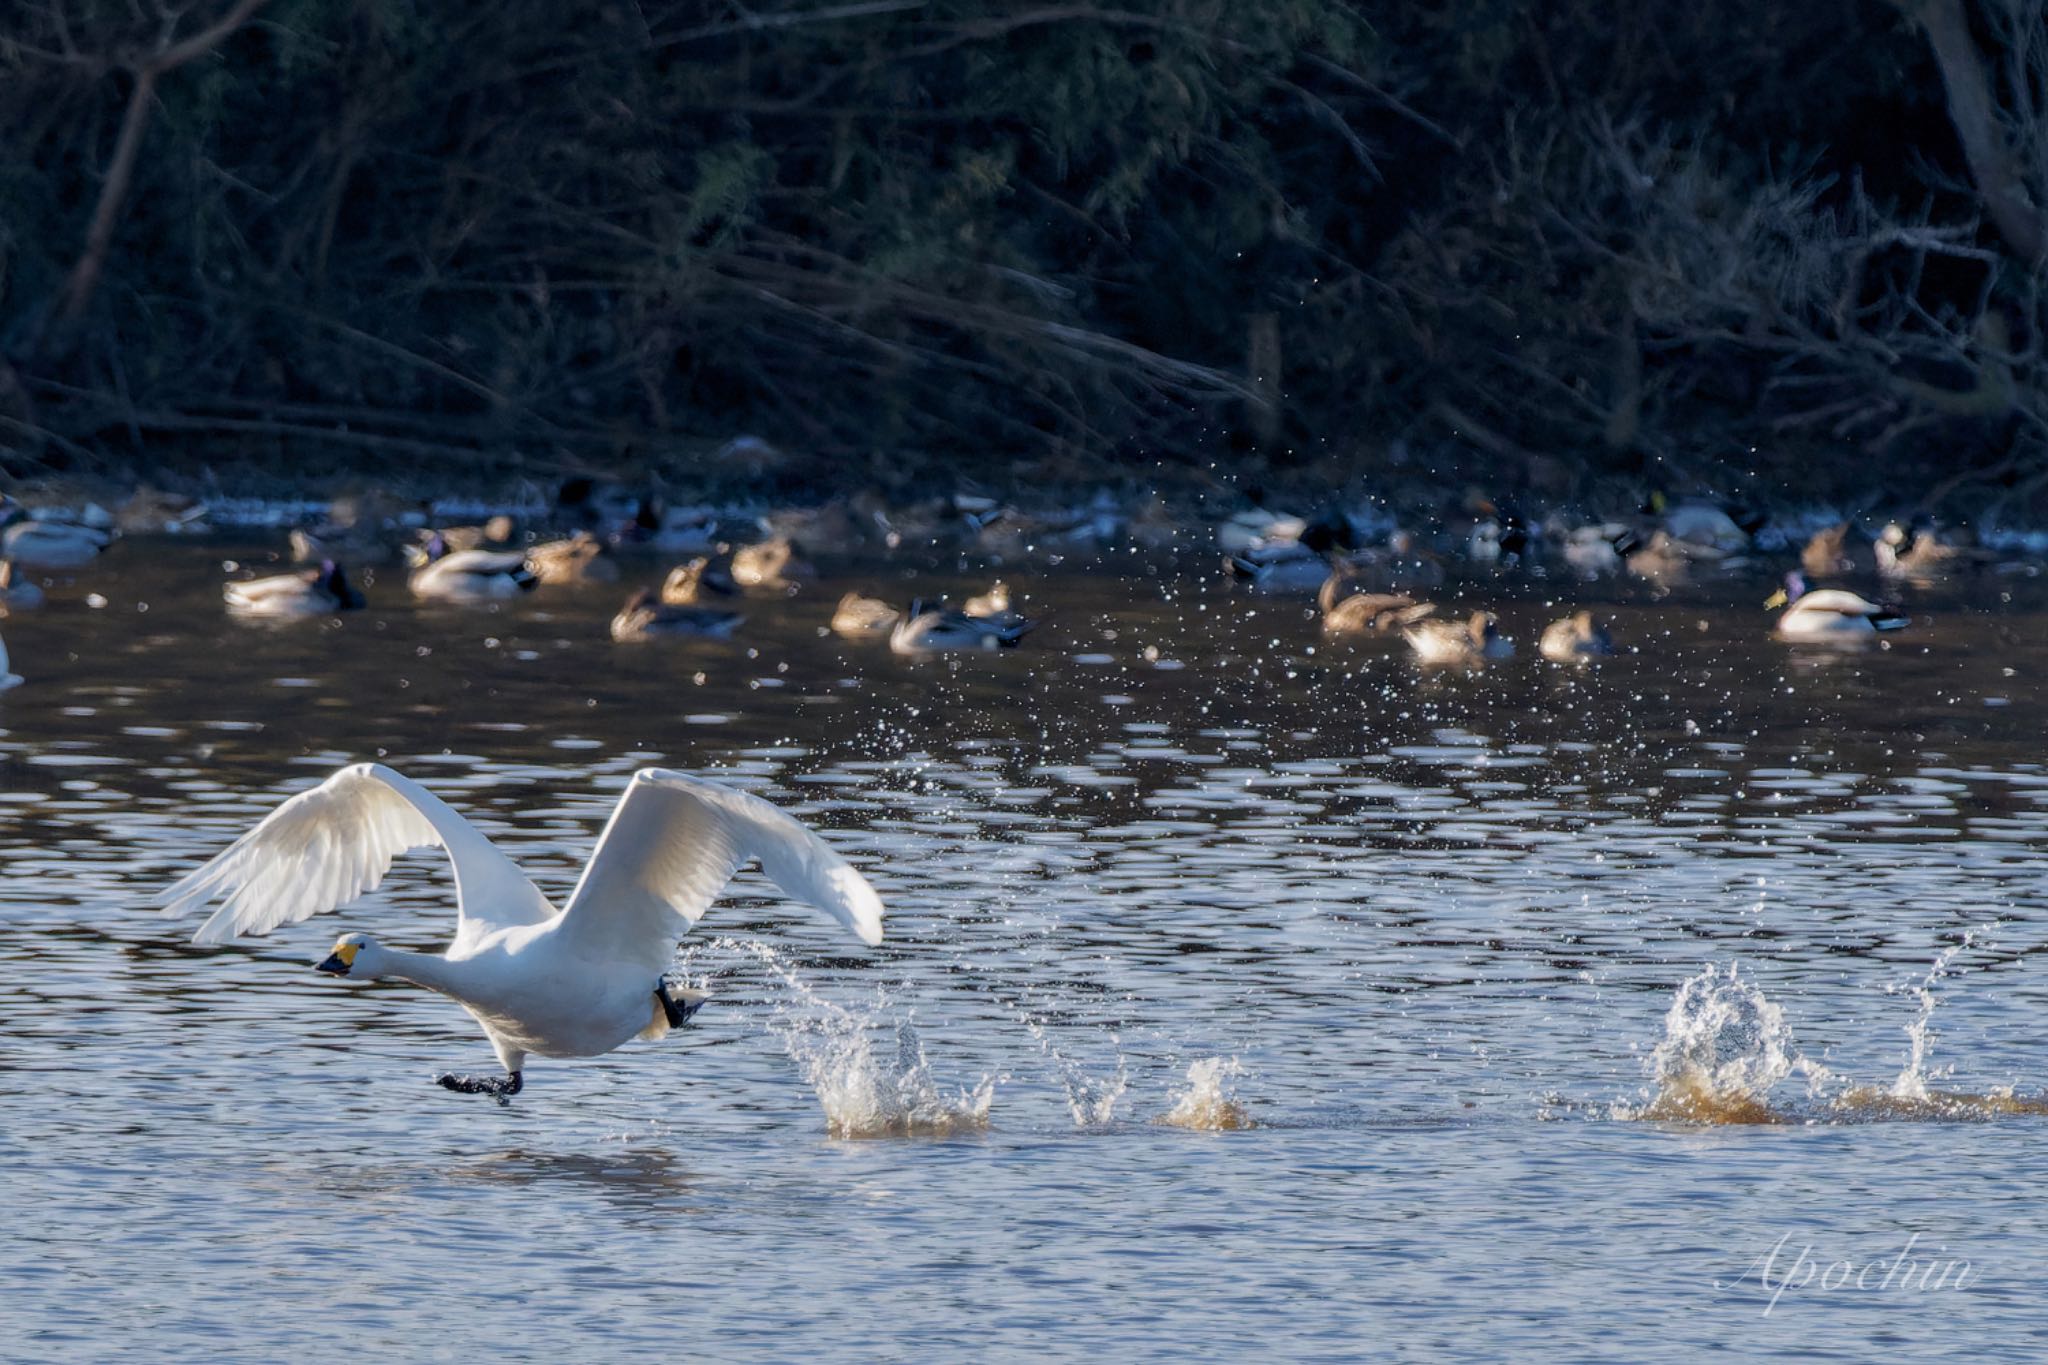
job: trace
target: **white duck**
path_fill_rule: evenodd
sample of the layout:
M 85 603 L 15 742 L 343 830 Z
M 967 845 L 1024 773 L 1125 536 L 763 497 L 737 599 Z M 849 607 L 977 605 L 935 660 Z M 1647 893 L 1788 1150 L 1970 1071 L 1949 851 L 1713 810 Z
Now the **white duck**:
M 1775 632 L 1784 639 L 1818 641 L 1856 641 L 1870 639 L 1876 632 L 1897 629 L 1908 624 L 1907 618 L 1846 589 L 1807 590 L 1803 575 L 1796 571 L 1786 574 L 1783 587 L 1766 600 L 1766 608 L 1784 607 Z
M 527 1056 L 558 1058 L 600 1056 L 635 1038 L 659 1039 L 702 1007 L 702 994 L 671 986 L 665 977 L 678 944 L 744 862 L 756 857 L 780 889 L 825 911 L 871 946 L 883 939 L 881 900 L 857 871 L 794 819 L 759 797 L 670 771 L 641 769 L 622 796 L 568 904 L 560 911 L 478 830 L 426 788 L 383 765 L 358 763 L 286 801 L 250 832 L 163 893 L 166 913 L 179 914 L 218 898 L 224 902 L 193 936 L 196 943 L 214 944 L 269 931 L 332 909 L 377 886 L 400 851 L 429 844 L 448 850 L 456 881 L 458 919 L 453 942 L 441 956 L 386 947 L 364 933 L 345 933 L 317 969 L 357 982 L 392 976 L 439 992 L 458 1002 L 481 1024 L 507 1074 L 503 1078 L 440 1075 L 437 1081 L 450 1090 L 506 1096 L 520 1092 Z

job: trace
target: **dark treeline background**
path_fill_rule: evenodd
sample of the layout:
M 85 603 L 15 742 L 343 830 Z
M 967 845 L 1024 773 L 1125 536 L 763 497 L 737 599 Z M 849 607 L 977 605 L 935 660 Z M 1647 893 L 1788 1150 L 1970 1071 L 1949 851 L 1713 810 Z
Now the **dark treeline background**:
M 799 477 L 901 481 L 944 469 L 1044 481 L 1221 468 L 1453 478 L 1571 496 L 1602 476 L 1836 494 L 1914 479 L 1913 497 L 2030 495 L 2048 465 L 2048 378 L 2040 351 L 2048 159 L 2048 39 L 2040 0 L 1710 0 L 1618 6 L 1594 0 L 1132 0 L 1116 7 L 961 0 L 858 0 L 768 8 L 710 3 L 430 5 L 407 0 L 0 0 L 0 446 L 8 472 L 196 466 L 199 450 L 289 477 L 369 465 L 440 471 L 699 468 L 700 452 L 744 431 L 796 452 Z

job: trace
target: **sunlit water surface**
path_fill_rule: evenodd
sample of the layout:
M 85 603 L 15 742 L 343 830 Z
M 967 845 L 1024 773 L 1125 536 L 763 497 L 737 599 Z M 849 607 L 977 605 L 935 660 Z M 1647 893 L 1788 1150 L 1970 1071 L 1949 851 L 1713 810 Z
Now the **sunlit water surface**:
M 7 874 L 0 882 L 0 1349 L 10 1359 L 503 1359 L 1446 1354 L 1640 1357 L 1666 1349 L 1896 1351 L 2036 1358 L 2044 1348 L 2044 915 L 2043 591 L 1994 578 L 1913 604 L 1917 625 L 1879 652 L 1802 654 L 1769 639 L 1753 581 L 1672 596 L 1540 582 L 1469 585 L 1526 648 L 1481 673 L 1419 671 L 1393 642 L 1324 644 L 1303 604 L 1168 576 L 1010 576 L 1048 620 L 1016 653 L 908 662 L 819 630 L 844 586 L 956 591 L 967 579 L 850 573 L 786 600 L 759 600 L 732 644 L 613 646 L 603 631 L 621 588 L 550 589 L 496 611 L 417 607 L 388 572 L 363 614 L 277 629 L 234 624 L 219 609 L 221 565 L 254 545 L 126 542 L 3 631 L 25 686 L 0 698 Z M 349 927 L 422 949 L 451 926 L 446 868 L 423 852 L 349 910 L 226 950 L 198 950 L 151 906 L 158 889 L 333 767 L 372 756 L 422 779 L 478 820 L 560 901 L 629 774 L 651 764 L 720 775 L 797 812 L 864 868 L 889 905 L 889 941 L 869 952 L 747 873 L 686 944 L 679 969 L 716 997 L 688 1031 L 586 1063 L 535 1063 L 510 1107 L 433 1088 L 435 1071 L 491 1066 L 483 1039 L 454 1005 L 402 984 L 354 988 L 308 968 Z M 1548 598 L 1607 598 L 1626 655 L 1576 671 L 1533 658 Z M 1814 1266 L 1883 1264 L 1908 1242 L 1970 1264 L 1966 1283 L 1859 1288 Z

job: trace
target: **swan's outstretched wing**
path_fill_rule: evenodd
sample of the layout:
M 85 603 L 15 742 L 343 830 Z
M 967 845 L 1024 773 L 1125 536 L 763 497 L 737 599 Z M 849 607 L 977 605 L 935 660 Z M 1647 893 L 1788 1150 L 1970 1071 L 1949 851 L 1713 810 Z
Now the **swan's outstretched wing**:
M 479 922 L 490 927 L 541 922 L 554 916 L 553 907 L 505 854 L 453 809 L 421 785 L 380 764 L 358 764 L 340 770 L 321 785 L 291 797 L 236 843 L 162 893 L 166 913 L 179 914 L 219 897 L 225 903 L 198 929 L 193 941 L 211 945 L 245 935 L 261 935 L 339 906 L 380 884 L 399 852 L 429 845 L 446 848 L 453 864 L 462 929 Z
M 665 966 L 676 945 L 741 866 L 753 857 L 783 892 L 824 910 L 871 946 L 882 941 L 882 902 L 861 874 L 795 819 L 756 796 L 663 769 L 638 771 L 620 801 L 564 913 L 563 933 L 610 954 Z

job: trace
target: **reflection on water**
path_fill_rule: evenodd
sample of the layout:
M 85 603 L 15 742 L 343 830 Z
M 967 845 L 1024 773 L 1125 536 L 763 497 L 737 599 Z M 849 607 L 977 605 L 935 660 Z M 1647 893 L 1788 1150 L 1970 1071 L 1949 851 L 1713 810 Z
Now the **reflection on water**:
M 452 1302 L 475 1331 L 465 1348 L 553 1357 L 668 1348 L 898 1356 L 963 1340 L 999 1354 L 1090 1324 L 1109 1349 L 1357 1354 L 1395 1322 L 1436 1352 L 1598 1354 L 1613 1332 L 1666 1330 L 1674 1308 L 1714 1342 L 1759 1339 L 1751 1304 L 1713 1290 L 1792 1224 L 1824 1242 L 1905 1228 L 1967 1249 L 1985 1291 L 1933 1319 L 1882 1310 L 1888 1344 L 2013 1341 L 2048 1246 L 1993 1190 L 2026 1187 L 2041 1156 L 2040 948 L 2048 771 L 2037 680 L 2048 661 L 2040 588 L 2007 583 L 1914 605 L 1915 624 L 1853 657 L 1790 648 L 1769 638 L 1754 585 L 1603 607 L 1624 653 L 1584 669 L 1513 659 L 1479 673 L 1422 672 L 1393 640 L 1324 641 L 1306 603 L 1148 577 L 1005 575 L 1047 623 L 1016 652 L 907 660 L 822 633 L 848 588 L 934 595 L 969 581 L 922 569 L 833 577 L 789 599 L 758 599 L 733 640 L 615 648 L 604 637 L 620 587 L 549 590 L 469 611 L 413 605 L 388 573 L 349 618 L 254 629 L 221 610 L 225 559 L 260 562 L 252 544 L 123 545 L 6 625 L 25 684 L 0 698 L 0 1207 L 20 1241 L 0 1266 L 0 1334 L 13 1358 L 332 1351 L 331 1304 L 350 1303 L 352 1349 L 414 1357 L 444 1340 Z M 148 907 L 155 890 L 337 765 L 376 756 L 421 779 L 476 818 L 559 901 L 636 768 L 653 764 L 719 774 L 792 810 L 875 881 L 890 909 L 890 941 L 861 952 L 748 873 L 689 943 L 679 968 L 714 1000 L 688 1029 L 589 1063 L 537 1064 L 509 1109 L 441 1092 L 439 1070 L 489 1068 L 488 1050 L 458 1010 L 399 985 L 360 988 L 312 974 L 336 932 L 357 927 L 409 949 L 443 943 L 453 922 L 437 854 L 403 860 L 385 890 L 317 923 L 223 951 Z M 1556 584 L 1469 584 L 1463 598 L 1531 640 L 1559 611 Z M 1814 1298 L 1768 1333 L 1840 1330 L 1851 1307 Z

